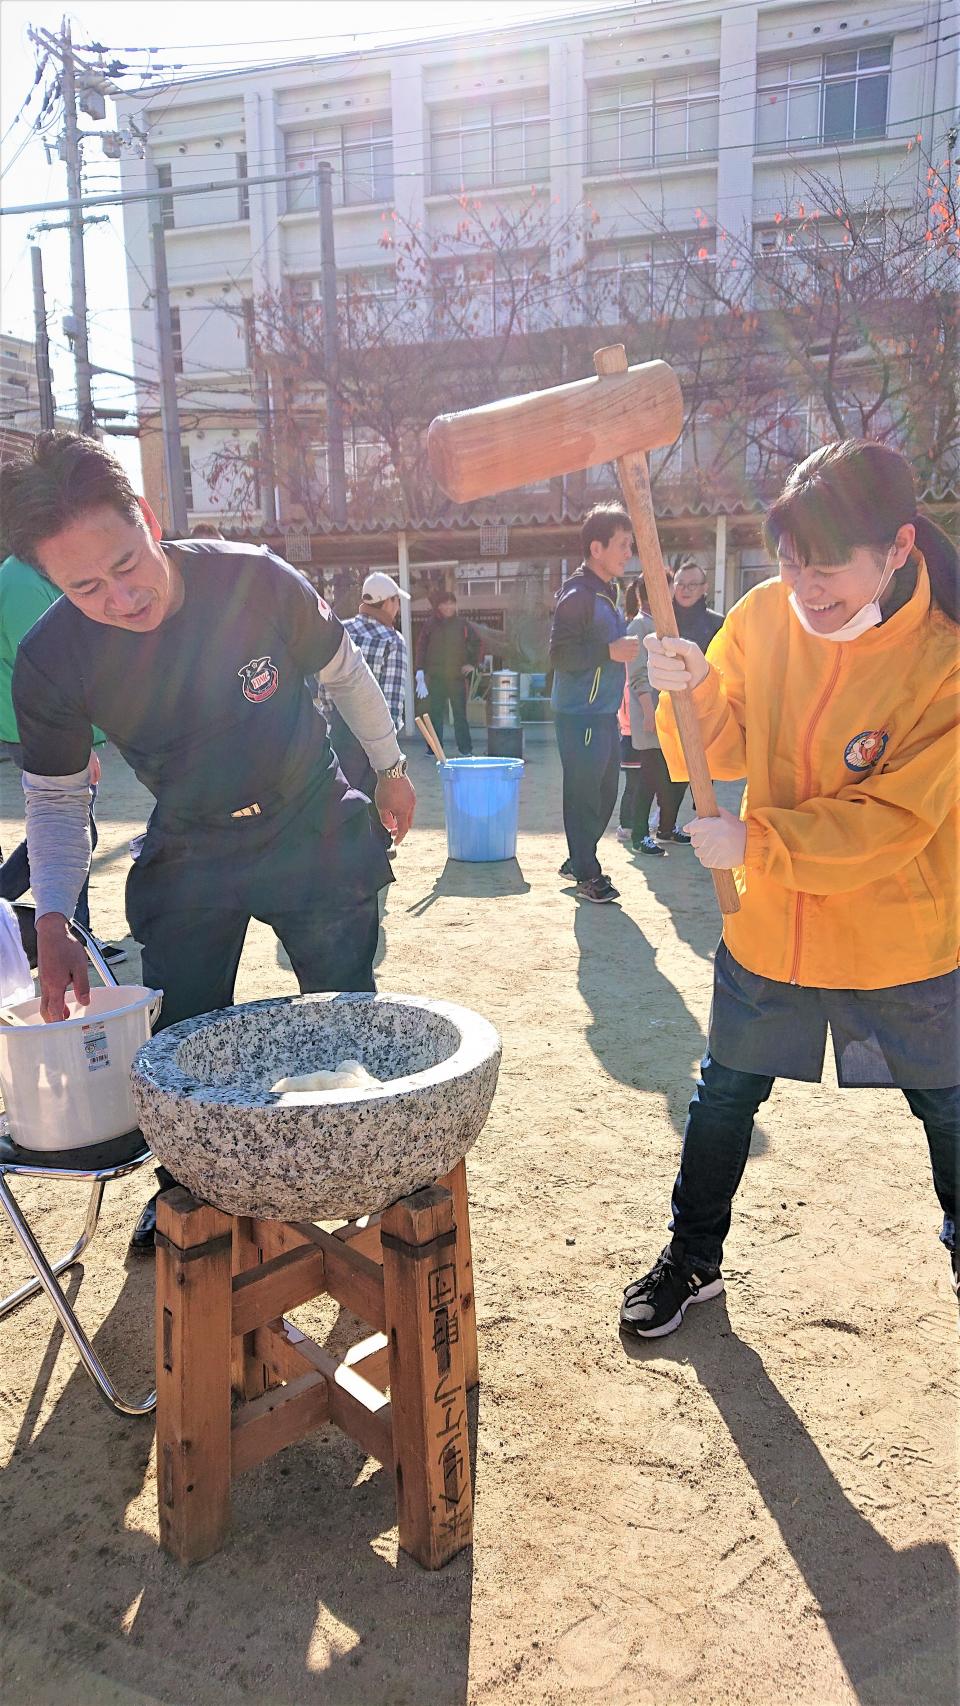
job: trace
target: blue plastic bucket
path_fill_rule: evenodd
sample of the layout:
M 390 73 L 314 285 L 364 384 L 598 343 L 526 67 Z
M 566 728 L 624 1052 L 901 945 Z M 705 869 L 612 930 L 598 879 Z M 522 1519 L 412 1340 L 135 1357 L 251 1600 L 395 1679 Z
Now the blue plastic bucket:
M 510 859 L 515 857 L 518 825 L 520 783 L 524 765 L 521 759 L 478 757 L 454 758 L 439 766 L 443 788 L 449 858 L 467 862 L 486 862 Z

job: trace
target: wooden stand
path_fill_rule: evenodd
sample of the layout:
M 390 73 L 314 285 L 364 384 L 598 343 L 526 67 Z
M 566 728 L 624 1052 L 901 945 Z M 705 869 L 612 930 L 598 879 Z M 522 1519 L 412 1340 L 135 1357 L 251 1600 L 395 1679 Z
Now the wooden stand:
M 159 1197 L 157 1219 L 157 1403 L 158 1489 L 161 1545 L 183 1564 L 198 1562 L 221 1548 L 230 1522 L 231 1479 L 327 1422 L 335 1423 L 395 1474 L 400 1546 L 426 1568 L 437 1569 L 472 1541 L 472 1494 L 465 1391 L 479 1380 L 465 1166 L 462 1161 L 451 1174 L 397 1202 L 381 1216 L 347 1224 L 331 1234 L 308 1222 L 291 1223 L 227 1216 L 177 1187 Z M 373 1333 L 339 1360 L 284 1319 L 284 1313 L 326 1292 L 370 1326 Z

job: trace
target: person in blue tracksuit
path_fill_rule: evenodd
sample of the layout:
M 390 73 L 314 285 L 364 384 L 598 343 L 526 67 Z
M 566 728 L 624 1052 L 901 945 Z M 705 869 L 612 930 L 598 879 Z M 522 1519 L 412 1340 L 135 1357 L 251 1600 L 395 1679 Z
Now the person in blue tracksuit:
M 596 850 L 616 803 L 619 783 L 620 746 L 617 713 L 623 696 L 626 664 L 638 656 L 639 639 L 626 633 L 626 621 L 617 606 L 614 582 L 623 575 L 633 552 L 633 529 L 627 512 L 617 504 L 608 503 L 593 507 L 580 529 L 585 561 L 562 589 L 555 608 L 550 641 L 550 662 L 554 672 L 552 702 L 563 775 L 563 816 L 569 856 L 559 874 L 575 878 L 578 897 L 602 904 L 619 899 L 617 890 L 601 869 Z

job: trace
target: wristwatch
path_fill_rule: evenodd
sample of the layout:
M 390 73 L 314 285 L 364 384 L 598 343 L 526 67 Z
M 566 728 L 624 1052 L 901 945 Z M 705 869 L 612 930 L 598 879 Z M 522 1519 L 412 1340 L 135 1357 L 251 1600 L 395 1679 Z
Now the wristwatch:
M 398 779 L 406 775 L 407 771 L 407 760 L 405 756 L 401 754 L 399 761 L 390 767 L 383 770 L 377 770 L 378 779 Z

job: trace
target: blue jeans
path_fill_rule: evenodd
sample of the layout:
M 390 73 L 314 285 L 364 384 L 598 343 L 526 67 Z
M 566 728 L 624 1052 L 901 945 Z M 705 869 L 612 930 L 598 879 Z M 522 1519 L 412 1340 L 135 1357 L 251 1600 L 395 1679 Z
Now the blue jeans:
M 775 1079 L 725 1067 L 706 1053 L 689 1110 L 684 1133 L 680 1168 L 672 1194 L 671 1249 L 676 1260 L 714 1268 L 720 1266 L 724 1241 L 730 1228 L 732 1203 L 747 1162 L 755 1114 L 770 1095 Z M 944 1217 L 940 1238 L 950 1251 L 955 1248 L 958 1153 L 960 1149 L 960 1086 L 940 1089 L 917 1089 L 900 1086 L 912 1112 L 923 1123 L 929 1147 L 934 1186 Z

